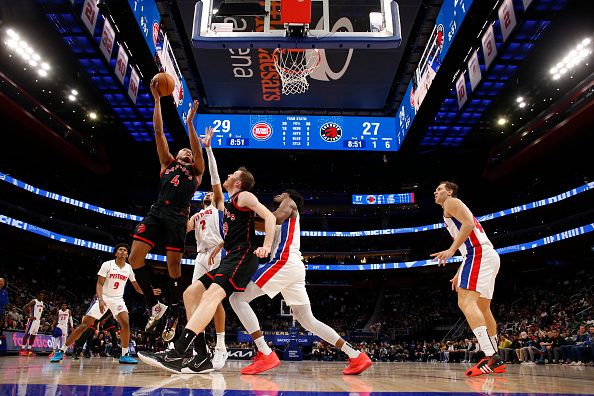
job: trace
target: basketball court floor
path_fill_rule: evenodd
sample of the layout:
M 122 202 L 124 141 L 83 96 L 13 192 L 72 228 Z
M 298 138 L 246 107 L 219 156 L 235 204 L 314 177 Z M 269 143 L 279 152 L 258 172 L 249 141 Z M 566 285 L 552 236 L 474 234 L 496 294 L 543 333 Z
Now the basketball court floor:
M 197 375 L 173 375 L 142 363 L 135 366 L 124 366 L 109 358 L 93 358 L 74 361 L 69 358 L 58 364 L 50 364 L 47 357 L 32 357 L 0 357 L 0 395 L 174 395 L 282 395 L 352 395 L 443 394 L 467 393 L 482 394 L 536 394 L 547 395 L 570 394 L 594 394 L 594 367 L 549 365 L 542 366 L 508 365 L 508 373 L 500 375 L 488 375 L 471 378 L 464 377 L 465 364 L 421 363 L 377 363 L 360 376 L 343 376 L 341 372 L 345 365 L 339 362 L 285 362 L 279 367 L 261 375 L 249 376 L 240 375 L 239 370 L 248 362 L 230 361 L 221 372 Z

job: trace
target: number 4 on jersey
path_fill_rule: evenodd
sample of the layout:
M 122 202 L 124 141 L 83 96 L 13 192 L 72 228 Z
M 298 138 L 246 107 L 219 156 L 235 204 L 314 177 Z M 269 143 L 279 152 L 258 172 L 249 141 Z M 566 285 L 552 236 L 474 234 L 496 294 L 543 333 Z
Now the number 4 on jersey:
M 175 175 L 170 182 L 171 183 L 175 186 L 177 187 L 179 184 L 179 175 Z

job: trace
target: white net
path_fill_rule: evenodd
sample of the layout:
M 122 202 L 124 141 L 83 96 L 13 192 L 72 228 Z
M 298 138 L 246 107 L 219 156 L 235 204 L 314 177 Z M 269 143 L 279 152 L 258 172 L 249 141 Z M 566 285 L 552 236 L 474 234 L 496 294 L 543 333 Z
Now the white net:
M 307 91 L 309 87 L 307 78 L 320 63 L 320 57 L 319 50 L 315 49 L 309 49 L 305 50 L 299 49 L 280 49 L 278 48 L 274 50 L 273 55 L 276 69 L 281 78 L 282 84 L 282 93 L 286 95 L 303 93 Z

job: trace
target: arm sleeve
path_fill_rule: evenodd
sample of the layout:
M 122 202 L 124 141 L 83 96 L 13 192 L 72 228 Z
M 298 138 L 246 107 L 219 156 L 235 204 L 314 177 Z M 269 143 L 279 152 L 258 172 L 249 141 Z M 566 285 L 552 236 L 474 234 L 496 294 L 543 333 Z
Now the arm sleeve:
M 211 185 L 221 184 L 218 172 L 217 165 L 212 148 L 213 147 L 206 147 L 206 151 L 208 159 L 209 171 L 209 172 L 211 176 Z
M 99 275 L 103 277 L 107 277 L 110 267 L 109 262 L 104 262 L 101 267 L 97 275 Z

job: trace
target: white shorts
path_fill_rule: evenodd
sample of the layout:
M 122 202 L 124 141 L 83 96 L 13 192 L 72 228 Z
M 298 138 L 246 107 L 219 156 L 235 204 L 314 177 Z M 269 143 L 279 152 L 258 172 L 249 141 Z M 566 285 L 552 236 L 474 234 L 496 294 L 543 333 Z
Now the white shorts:
M 488 246 L 474 247 L 474 252 L 469 252 L 463 259 L 462 267 L 458 277 L 458 287 L 478 292 L 482 298 L 488 299 L 492 299 L 494 291 L 496 277 L 500 267 L 500 257 L 494 249 Z
M 196 257 L 194 261 L 194 270 L 192 279 L 192 283 L 196 281 L 202 277 L 206 273 L 210 271 L 219 267 L 221 261 L 222 255 L 222 249 L 215 258 L 212 268 L 209 263 L 209 258 L 212 250 L 203 252 L 198 252 Z
M 275 262 L 270 262 L 258 269 L 251 279 L 259 288 L 271 298 L 274 298 L 280 292 L 288 306 L 297 305 L 304 305 L 311 304 L 305 286 L 305 267 L 301 259 L 297 257 L 290 256 L 286 261 L 278 260 Z
M 125 302 L 123 297 L 115 297 L 103 296 L 103 299 L 106 305 L 108 310 L 112 312 L 114 319 L 116 319 L 118 314 L 122 312 L 128 312 Z M 85 316 L 89 316 L 99 320 L 105 313 L 101 313 L 100 311 L 98 299 L 95 297 Z
M 28 319 L 25 331 L 25 334 L 34 335 L 35 337 L 38 333 L 40 324 L 40 320 L 38 319 L 33 320 L 29 319 Z

